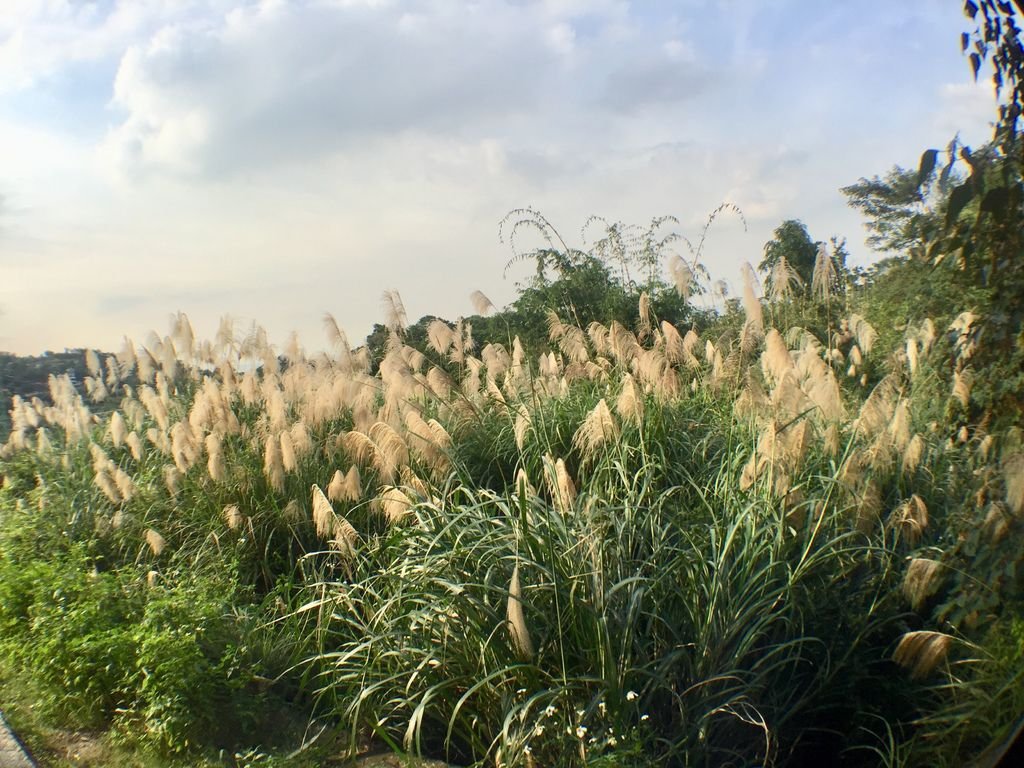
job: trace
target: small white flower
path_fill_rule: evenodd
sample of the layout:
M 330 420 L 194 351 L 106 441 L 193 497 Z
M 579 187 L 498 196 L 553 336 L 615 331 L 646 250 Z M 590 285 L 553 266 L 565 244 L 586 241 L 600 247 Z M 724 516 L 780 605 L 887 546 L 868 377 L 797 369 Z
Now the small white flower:
M 641 721 L 645 721 L 649 719 L 649 715 L 645 714 L 643 715 L 642 715 L 640 719 Z
M 551 717 L 556 714 L 557 710 L 553 705 L 548 705 L 544 711 L 544 717 Z
M 631 690 L 626 693 L 626 700 L 631 702 L 637 700 L 638 696 L 637 692 Z
M 533 731 L 533 735 L 538 737 L 543 735 L 545 728 L 543 724 L 539 724 L 535 726 Z
M 607 709 L 606 705 L 604 701 L 600 701 L 598 705 L 598 708 L 601 715 L 605 715 L 607 713 Z
M 586 726 L 581 726 L 576 727 L 575 733 L 577 737 L 582 740 L 585 737 L 588 730 Z

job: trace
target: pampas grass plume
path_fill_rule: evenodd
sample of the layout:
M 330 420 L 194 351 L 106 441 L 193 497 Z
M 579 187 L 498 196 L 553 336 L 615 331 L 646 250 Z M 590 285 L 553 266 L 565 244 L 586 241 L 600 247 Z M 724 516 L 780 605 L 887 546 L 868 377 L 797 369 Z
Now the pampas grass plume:
M 150 548 L 154 556 L 159 557 L 166 547 L 166 541 L 162 535 L 154 529 L 151 528 L 146 531 L 145 538 L 147 544 Z
M 910 670 L 912 679 L 920 679 L 926 677 L 941 663 L 946 659 L 953 637 L 940 632 L 920 630 L 906 633 L 902 636 L 893 656 L 893 661 L 905 668 Z
M 335 514 L 333 508 L 328 499 L 317 484 L 312 484 L 311 488 L 312 500 L 312 518 L 317 535 L 322 539 L 326 539 L 334 532 Z
M 526 622 L 523 609 L 522 592 L 519 574 L 519 567 L 517 563 L 514 568 L 509 587 L 509 595 L 507 607 L 507 618 L 513 646 L 521 660 L 528 661 L 533 657 L 534 648 Z
M 919 611 L 925 603 L 939 588 L 942 578 L 942 566 L 940 562 L 926 558 L 913 558 L 908 566 L 903 583 L 903 591 L 914 610 Z

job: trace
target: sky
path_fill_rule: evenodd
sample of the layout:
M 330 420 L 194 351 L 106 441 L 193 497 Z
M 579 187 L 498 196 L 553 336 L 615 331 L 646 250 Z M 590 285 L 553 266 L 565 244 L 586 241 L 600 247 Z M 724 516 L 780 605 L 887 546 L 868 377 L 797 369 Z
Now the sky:
M 846 236 L 854 264 L 872 262 L 861 220 L 838 188 L 899 166 L 914 167 L 924 148 L 945 146 L 958 132 L 968 144 L 987 141 L 996 112 L 990 82 L 974 83 L 958 42 L 968 25 L 958 0 L 682 0 L 667 3 L 600 0 L 205 0 L 0 0 L 0 350 L 24 354 L 84 346 L 116 351 L 125 335 L 142 342 L 150 330 L 167 333 L 171 313 L 186 311 L 201 337 L 212 337 L 222 315 L 262 324 L 277 345 L 295 330 L 308 350 L 326 347 L 321 318 L 330 311 L 356 343 L 383 317 L 381 294 L 397 289 L 412 320 L 429 313 L 452 319 L 474 313 L 469 294 L 480 289 L 499 307 L 513 299 L 530 266 L 502 274 L 512 252 L 497 230 L 508 211 L 531 205 L 551 221 L 570 245 L 585 247 L 595 233 L 581 231 L 590 215 L 641 225 L 662 214 L 679 218 L 678 233 L 696 239 L 710 211 L 727 201 L 745 214 L 717 219 L 702 254 L 712 277 L 736 284 L 744 261 L 756 265 L 773 229 L 786 219 L 800 218 L 815 239 Z

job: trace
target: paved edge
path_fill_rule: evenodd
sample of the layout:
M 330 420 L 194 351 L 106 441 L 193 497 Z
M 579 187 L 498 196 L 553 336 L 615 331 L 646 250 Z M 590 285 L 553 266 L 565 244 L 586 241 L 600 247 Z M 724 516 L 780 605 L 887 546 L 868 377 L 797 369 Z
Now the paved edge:
M 0 711 L 0 768 L 37 768 L 36 764 L 29 756 L 24 747 L 10 728 Z

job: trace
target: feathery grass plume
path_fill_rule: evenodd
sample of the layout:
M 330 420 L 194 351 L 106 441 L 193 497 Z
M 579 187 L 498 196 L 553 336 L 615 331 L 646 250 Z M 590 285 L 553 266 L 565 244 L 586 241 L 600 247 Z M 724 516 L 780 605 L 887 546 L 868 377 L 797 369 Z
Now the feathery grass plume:
M 916 546 L 928 524 L 929 520 L 927 507 L 925 503 L 917 494 L 913 494 L 910 499 L 904 501 L 894 510 L 890 516 L 888 523 L 888 528 L 897 530 L 901 539 L 906 541 L 910 546 Z
M 909 405 L 906 399 L 901 398 L 897 403 L 894 409 L 893 414 L 888 426 L 888 431 L 892 441 L 893 446 L 899 451 L 905 451 L 910 442 L 912 434 L 910 428 L 910 414 Z
M 281 432 L 279 437 L 281 465 L 286 473 L 292 473 L 296 471 L 297 467 L 297 459 L 293 443 L 289 431 Z
M 815 369 L 803 384 L 803 388 L 808 398 L 817 408 L 821 418 L 830 423 L 836 424 L 846 420 L 846 410 L 842 400 L 842 394 L 834 373 L 827 365 L 822 364 L 819 368 Z
M 144 454 L 144 451 L 141 439 L 135 431 L 129 433 L 125 439 L 125 444 L 129 449 L 134 460 L 138 463 L 142 462 Z
M 493 311 L 495 307 L 489 298 L 479 290 L 474 290 L 470 295 L 470 300 L 475 312 L 479 315 L 486 316 L 488 312 Z
M 120 370 L 120 376 L 124 378 L 130 375 L 134 370 L 136 366 L 136 352 L 133 342 L 127 337 L 123 337 L 121 350 L 117 353 L 116 357 Z
M 127 430 L 124 420 L 119 411 L 114 411 L 111 416 L 109 424 L 109 432 L 112 444 L 116 448 L 120 448 L 124 442 L 127 435 Z
M 403 302 L 397 290 L 389 290 L 382 293 L 382 301 L 385 317 L 385 327 L 396 333 L 402 333 L 408 324 L 406 312 Z
M 906 341 L 906 355 L 909 371 L 912 377 L 917 372 L 918 364 L 918 341 L 914 338 L 908 338 Z
M 223 516 L 227 525 L 230 530 L 236 530 L 244 524 L 244 518 L 237 505 L 232 504 L 224 507 L 222 511 Z
M 172 336 L 176 349 L 180 351 L 182 358 L 187 361 L 192 359 L 195 345 L 195 334 L 191 323 L 186 313 L 180 311 L 171 316 L 172 326 Z
M 543 458 L 543 462 L 548 489 L 554 505 L 559 512 L 566 514 L 570 512 L 576 496 L 576 488 L 568 472 L 563 459 L 560 458 L 556 460 L 547 452 Z
M 769 287 L 768 297 L 770 302 L 775 303 L 791 300 L 796 290 L 803 287 L 804 283 L 796 270 L 792 268 L 785 256 L 780 256 L 770 271 L 768 279 Z
M 226 476 L 224 459 L 222 448 L 222 439 L 220 435 L 216 433 L 210 433 L 205 440 L 205 444 L 208 457 L 207 468 L 210 478 L 216 482 L 223 482 Z
M 449 398 L 453 385 L 451 378 L 442 369 L 433 366 L 426 374 L 426 381 L 429 388 L 439 400 L 445 401 Z
M 328 499 L 317 484 L 311 484 L 312 504 L 312 517 L 317 536 L 325 540 L 332 535 L 335 523 L 335 513 Z
M 104 360 L 104 366 L 106 370 L 106 374 L 105 383 L 111 391 L 115 391 L 121 381 L 121 372 L 115 356 L 109 354 Z
M 902 585 L 903 593 L 915 611 L 920 611 L 926 603 L 927 599 L 936 593 L 941 585 L 942 579 L 942 566 L 940 562 L 926 558 L 913 558 L 908 566 Z
M 163 536 L 153 528 L 148 528 L 144 537 L 146 542 L 154 556 L 159 557 L 166 547 L 166 542 Z
M 462 390 L 468 399 L 475 399 L 479 394 L 482 386 L 481 373 L 483 366 L 482 361 L 472 357 L 467 356 L 465 359 L 466 371 L 462 383 Z
M 118 504 L 121 502 L 121 497 L 118 491 L 116 484 L 104 466 L 100 471 L 95 474 L 94 479 L 95 485 L 101 490 L 111 503 Z
M 304 421 L 297 421 L 292 426 L 290 430 L 290 435 L 292 443 L 297 459 L 301 459 L 311 454 L 315 448 Z
M 858 314 L 853 314 L 849 315 L 848 325 L 855 338 L 860 351 L 866 355 L 870 355 L 878 334 L 874 327 L 865 319 Z
M 274 491 L 281 494 L 284 490 L 285 484 L 285 470 L 283 464 L 280 441 L 277 435 L 272 432 L 266 436 L 264 454 L 264 473 Z
M 293 330 L 289 333 L 288 338 L 282 353 L 289 364 L 293 366 L 303 361 L 305 357 L 304 351 L 300 342 L 298 332 Z
M 525 468 L 521 467 L 517 470 L 513 486 L 517 494 L 522 494 L 529 498 L 537 496 L 537 491 L 531 482 Z
M 954 372 L 952 387 L 952 397 L 959 401 L 964 408 L 969 407 L 970 395 L 974 381 L 974 374 L 970 367 L 962 370 Z
M 897 380 L 893 374 L 889 374 L 879 382 L 861 407 L 858 417 L 854 423 L 854 428 L 861 434 L 867 437 L 875 436 L 887 428 L 893 416 L 899 389 Z
M 989 542 L 993 544 L 997 544 L 1004 539 L 1010 528 L 1008 516 L 1004 511 L 1000 503 L 996 502 L 991 504 L 982 525 L 982 529 Z
M 519 402 L 514 425 L 514 437 L 516 446 L 519 451 L 523 451 L 525 443 L 526 434 L 532 424 L 530 415 L 525 405 Z
M 823 433 L 821 447 L 826 456 L 834 456 L 838 454 L 840 446 L 840 434 L 839 429 L 836 423 L 830 423 L 825 428 Z
M 606 443 L 616 440 L 619 434 L 618 427 L 603 397 L 587 415 L 573 437 L 573 443 L 585 461 L 592 460 Z
M 179 470 L 183 474 L 187 473 L 198 457 L 198 449 L 193 439 L 192 433 L 186 422 L 177 422 L 172 426 L 170 435 L 171 445 L 171 456 Z
M 786 420 L 796 418 L 802 414 L 814 410 L 814 404 L 807 395 L 800 387 L 797 381 L 795 372 L 789 371 L 784 374 L 771 393 L 771 402 L 779 419 Z
M 673 365 L 688 364 L 687 357 L 687 353 L 684 346 L 683 338 L 679 333 L 675 326 L 667 321 L 662 321 L 660 325 L 661 335 L 664 342 L 664 354 L 667 360 Z
M 287 407 L 285 401 L 283 392 L 275 384 L 265 387 L 264 397 L 270 429 L 275 432 L 280 432 L 288 428 Z
M 354 558 L 358 549 L 359 537 L 355 529 L 343 515 L 336 515 L 332 534 L 329 540 L 330 546 L 344 558 L 350 560 Z
M 1006 502 L 1013 514 L 1019 517 L 1024 513 L 1024 453 L 1014 453 L 1002 460 L 1002 472 L 1006 490 L 1005 495 Z
M 46 457 L 50 456 L 52 453 L 52 444 L 45 428 L 39 428 L 36 433 L 36 452 L 39 456 Z
M 811 294 L 824 302 L 832 292 L 837 279 L 837 272 L 834 260 L 828 253 L 827 246 L 823 243 L 819 244 L 812 275 Z
M 98 377 L 102 376 L 102 371 L 100 359 L 95 350 L 91 349 L 87 349 L 85 353 L 85 360 L 87 368 L 93 377 Z
M 638 315 L 637 338 L 642 340 L 647 338 L 651 335 L 653 315 L 651 311 L 651 307 L 650 298 L 647 292 L 643 291 L 640 295 L 638 303 Z
M 326 495 L 330 501 L 340 501 L 345 500 L 345 476 L 339 468 L 335 472 L 328 486 Z
M 409 463 L 408 447 L 399 433 L 386 422 L 378 421 L 370 427 L 368 436 L 377 448 L 374 465 L 384 482 L 392 482 L 399 468 Z
M 751 367 L 746 369 L 744 376 L 744 384 L 740 393 L 733 404 L 734 412 L 739 418 L 756 415 L 763 411 L 768 406 L 769 400 L 758 377 L 754 374 L 754 369 Z
M 640 353 L 641 348 L 634 334 L 617 321 L 613 321 L 609 329 L 609 349 L 616 361 L 622 366 L 628 368 Z
M 519 657 L 523 661 L 528 661 L 533 658 L 534 648 L 526 622 L 523 608 L 522 591 L 519 574 L 518 562 L 514 567 L 509 589 L 509 596 L 507 606 L 507 619 L 513 647 Z
M 907 444 L 903 452 L 902 459 L 902 470 L 905 475 L 910 475 L 914 473 L 919 465 L 923 454 L 924 446 L 923 438 L 918 434 L 914 434 Z
M 162 400 L 152 388 L 145 384 L 139 391 L 139 400 L 161 431 L 166 432 L 169 428 L 169 417 L 166 406 Z
M 893 661 L 906 669 L 910 670 L 912 679 L 921 679 L 926 677 L 940 664 L 947 658 L 953 636 L 935 631 L 920 630 L 906 633 L 902 636 L 893 655 Z
M 562 322 L 557 314 L 554 310 L 548 309 L 545 314 L 545 320 L 548 331 L 548 336 L 550 341 L 555 342 L 561 339 L 565 331 L 566 327 Z
M 693 271 L 687 263 L 676 254 L 672 254 L 668 261 L 668 271 L 678 295 L 685 301 L 688 301 L 691 295 L 694 277 Z
M 511 358 L 503 345 L 496 343 L 488 343 L 481 351 L 481 358 L 487 368 L 488 374 L 496 379 L 508 371 L 512 364 Z
M 559 350 L 571 361 L 577 363 L 583 363 L 589 361 L 589 354 L 586 342 L 586 336 L 581 329 L 573 325 L 563 325 L 563 332 L 558 341 Z
M 610 354 L 610 341 L 609 330 L 604 325 L 596 321 L 592 321 L 587 328 L 587 334 L 597 355 L 605 355 Z
M 786 344 L 781 335 L 776 329 L 772 328 L 765 335 L 765 348 L 761 358 L 762 371 L 771 376 L 772 382 L 779 382 L 787 371 L 795 371 L 795 365 Z
M 883 506 L 882 492 L 879 482 L 873 477 L 869 477 L 858 487 L 856 516 L 855 525 L 857 530 L 862 533 L 867 534 L 874 530 L 880 519 Z
M 165 486 L 168 492 L 172 497 L 176 496 L 180 488 L 181 474 L 174 465 L 170 464 L 163 467 L 163 477 Z
M 350 460 L 365 467 L 371 466 L 379 463 L 377 445 L 366 434 L 358 430 L 353 430 L 339 436 L 338 442 Z
M 645 405 L 643 393 L 632 375 L 628 373 L 624 373 L 621 379 L 621 389 L 615 405 L 616 411 L 624 421 L 639 425 L 643 418 Z
M 137 490 L 134 482 L 130 476 L 123 470 L 119 467 L 115 467 L 112 474 L 114 483 L 122 500 L 126 502 L 130 501 L 135 495 Z
M 385 517 L 389 524 L 397 525 L 409 520 L 412 514 L 413 501 L 400 489 L 393 486 L 388 486 L 383 491 L 374 501 L 375 508 Z
M 759 342 L 764 334 L 763 315 L 761 303 L 755 292 L 756 276 L 752 266 L 748 263 L 744 263 L 742 270 L 743 290 L 742 303 L 745 316 L 744 333 L 747 338 L 757 340 L 753 343 Z M 753 346 L 745 347 L 746 352 L 752 351 Z

